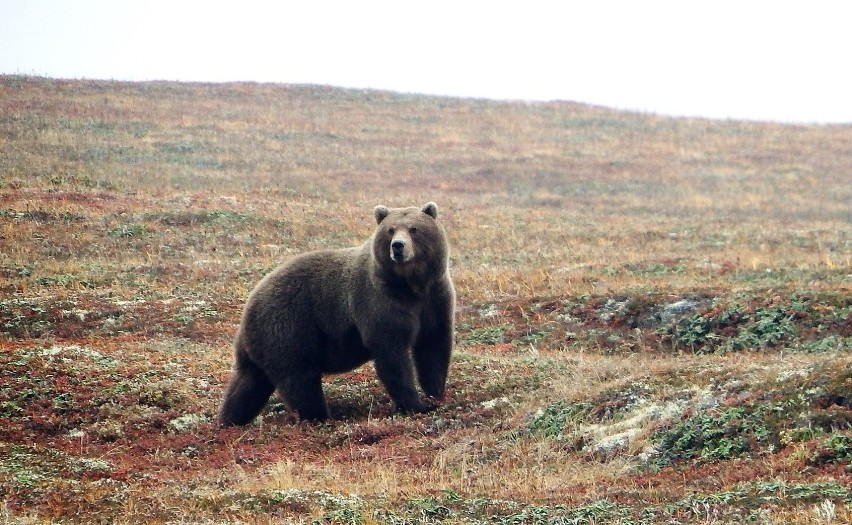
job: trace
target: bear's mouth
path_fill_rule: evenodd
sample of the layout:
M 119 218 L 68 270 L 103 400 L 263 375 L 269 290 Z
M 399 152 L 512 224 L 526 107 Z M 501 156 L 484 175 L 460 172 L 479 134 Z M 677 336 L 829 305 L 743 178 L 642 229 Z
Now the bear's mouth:
M 411 259 L 411 257 L 406 255 L 402 253 L 395 253 L 392 249 L 390 256 L 391 261 L 397 264 L 403 264 L 408 263 Z

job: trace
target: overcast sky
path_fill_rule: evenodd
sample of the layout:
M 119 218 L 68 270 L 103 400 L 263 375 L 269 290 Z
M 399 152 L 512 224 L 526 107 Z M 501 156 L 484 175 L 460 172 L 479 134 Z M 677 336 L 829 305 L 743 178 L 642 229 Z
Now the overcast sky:
M 852 122 L 852 2 L 815 0 L 791 1 L 726 0 L 708 1 L 606 0 L 562 1 L 427 1 L 319 0 L 275 1 L 235 0 L 228 2 L 184 0 L 0 0 L 0 73 L 54 77 L 127 80 L 246 81 L 317 84 L 493 99 L 568 100 L 662 114 L 795 122 Z

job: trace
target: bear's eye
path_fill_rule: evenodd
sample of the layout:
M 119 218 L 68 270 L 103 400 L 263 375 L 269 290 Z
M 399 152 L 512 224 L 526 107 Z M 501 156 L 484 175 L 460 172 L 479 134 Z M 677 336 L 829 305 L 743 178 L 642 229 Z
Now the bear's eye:
M 392 228 L 388 228 L 388 234 L 393 235 L 395 232 L 395 228 L 391 227 Z
M 411 227 L 409 231 L 410 234 L 415 234 L 417 232 L 417 228 L 415 227 Z

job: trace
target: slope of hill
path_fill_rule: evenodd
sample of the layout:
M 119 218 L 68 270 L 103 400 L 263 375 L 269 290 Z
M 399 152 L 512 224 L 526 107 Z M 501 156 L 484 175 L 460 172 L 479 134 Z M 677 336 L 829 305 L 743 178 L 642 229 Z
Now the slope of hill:
M 807 523 L 852 521 L 852 152 L 852 127 L 783 125 L 666 118 L 566 103 L 504 103 L 303 86 L 72 81 L 0 76 L 0 517 L 8 523 L 281 523 Z M 246 294 L 260 277 L 294 252 L 359 244 L 372 233 L 372 206 L 438 203 L 452 244 L 451 266 L 459 294 L 457 346 L 446 404 L 433 414 L 395 416 L 370 366 L 326 381 L 334 423 L 301 425 L 276 402 L 250 428 L 218 430 L 212 421 L 230 371 L 230 344 Z

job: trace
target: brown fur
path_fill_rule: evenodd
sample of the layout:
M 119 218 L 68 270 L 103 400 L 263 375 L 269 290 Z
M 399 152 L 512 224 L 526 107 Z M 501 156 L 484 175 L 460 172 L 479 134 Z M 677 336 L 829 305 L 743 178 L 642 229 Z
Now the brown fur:
M 223 425 L 243 425 L 253 421 L 276 388 L 286 404 L 304 420 L 323 420 L 330 417 L 321 384 L 322 376 L 351 370 L 373 359 L 377 374 L 400 412 L 421 412 L 432 407 L 420 398 L 416 385 L 435 400 L 443 399 L 452 349 L 455 296 L 448 270 L 448 248 L 445 234 L 437 219 L 437 205 L 429 203 L 420 208 L 375 208 L 377 227 L 371 239 L 358 248 L 310 252 L 293 258 L 262 279 L 249 296 L 236 338 L 234 371 L 218 418 Z

